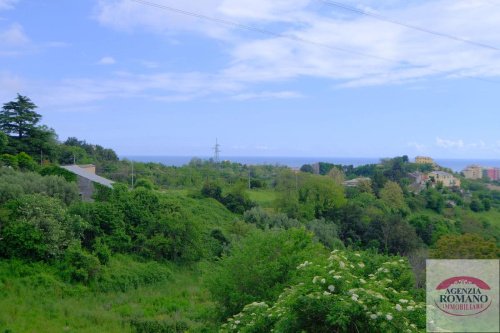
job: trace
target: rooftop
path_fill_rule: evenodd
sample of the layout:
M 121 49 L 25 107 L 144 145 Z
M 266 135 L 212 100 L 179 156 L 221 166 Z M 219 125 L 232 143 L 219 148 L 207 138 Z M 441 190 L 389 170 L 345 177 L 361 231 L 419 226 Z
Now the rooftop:
M 97 183 L 107 187 L 111 188 L 114 182 L 110 180 L 92 173 L 91 173 L 77 165 L 69 165 L 65 166 L 60 166 L 63 168 L 79 176 L 89 180 L 95 183 Z

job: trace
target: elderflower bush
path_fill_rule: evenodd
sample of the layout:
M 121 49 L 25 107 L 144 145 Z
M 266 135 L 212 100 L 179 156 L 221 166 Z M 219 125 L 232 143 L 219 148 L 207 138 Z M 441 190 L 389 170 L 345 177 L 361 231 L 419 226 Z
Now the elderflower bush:
M 304 262 L 297 267 L 299 277 L 296 284 L 285 289 L 274 304 L 254 303 L 245 306 L 242 312 L 230 318 L 221 328 L 221 332 L 277 332 L 423 332 L 425 328 L 425 304 L 414 300 L 411 293 L 413 280 L 411 270 L 406 260 L 398 257 L 388 257 L 371 253 L 342 251 L 334 250 L 329 257 Z

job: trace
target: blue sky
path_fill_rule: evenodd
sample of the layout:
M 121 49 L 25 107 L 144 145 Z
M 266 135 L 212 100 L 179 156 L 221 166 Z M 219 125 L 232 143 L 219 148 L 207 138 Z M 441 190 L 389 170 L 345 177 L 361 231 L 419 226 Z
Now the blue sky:
M 320 0 L 209 0 L 199 1 L 147 0 L 155 3 L 258 28 L 286 36 L 282 38 L 241 29 L 179 14 L 127 0 L 48 1 L 32 0 L 0 0 L 0 103 L 10 101 L 19 93 L 29 96 L 38 106 L 44 123 L 55 129 L 62 141 L 70 135 L 115 149 L 121 155 L 176 155 L 209 156 L 217 136 L 225 156 L 298 156 L 373 157 L 429 155 L 438 158 L 497 158 L 500 153 L 500 101 L 500 51 L 433 35 L 329 6 Z M 500 3 L 496 0 L 371 1 L 341 0 L 344 4 L 413 25 L 500 48 Z

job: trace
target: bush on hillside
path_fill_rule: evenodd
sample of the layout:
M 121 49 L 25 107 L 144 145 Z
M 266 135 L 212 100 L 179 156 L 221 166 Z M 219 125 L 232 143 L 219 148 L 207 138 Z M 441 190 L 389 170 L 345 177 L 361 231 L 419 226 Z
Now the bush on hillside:
M 240 312 L 245 304 L 258 300 L 274 300 L 293 277 L 297 265 L 304 260 L 321 252 L 323 247 L 313 241 L 311 234 L 303 229 L 292 229 L 288 230 L 270 230 L 265 232 L 255 231 L 231 249 L 230 255 L 223 257 L 215 267 L 211 267 L 207 274 L 207 287 L 220 308 L 221 314 L 225 317 Z
M 411 270 L 407 261 L 399 257 L 387 257 L 364 252 L 351 252 L 334 250 L 328 258 L 317 256 L 303 262 L 297 266 L 298 276 L 297 280 L 283 291 L 275 302 L 255 301 L 245 306 L 242 312 L 229 319 L 222 327 L 221 332 L 319 332 L 386 332 L 390 333 L 403 332 L 422 332 L 425 328 L 425 304 L 416 299 L 412 293 L 413 280 Z

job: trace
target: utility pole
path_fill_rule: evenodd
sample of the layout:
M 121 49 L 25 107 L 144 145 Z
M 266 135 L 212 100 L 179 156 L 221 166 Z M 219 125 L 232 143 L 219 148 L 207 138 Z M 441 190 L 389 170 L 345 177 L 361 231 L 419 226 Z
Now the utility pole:
M 132 189 L 134 189 L 134 163 L 135 162 L 131 161 L 132 170 L 131 179 L 132 177 L 131 181 Z
M 41 148 L 40 153 L 40 164 L 42 167 L 43 161 L 43 151 Z
M 73 164 L 76 165 L 76 157 L 74 153 L 73 156 Z
M 248 189 L 251 189 L 251 179 L 250 166 L 248 169 Z

